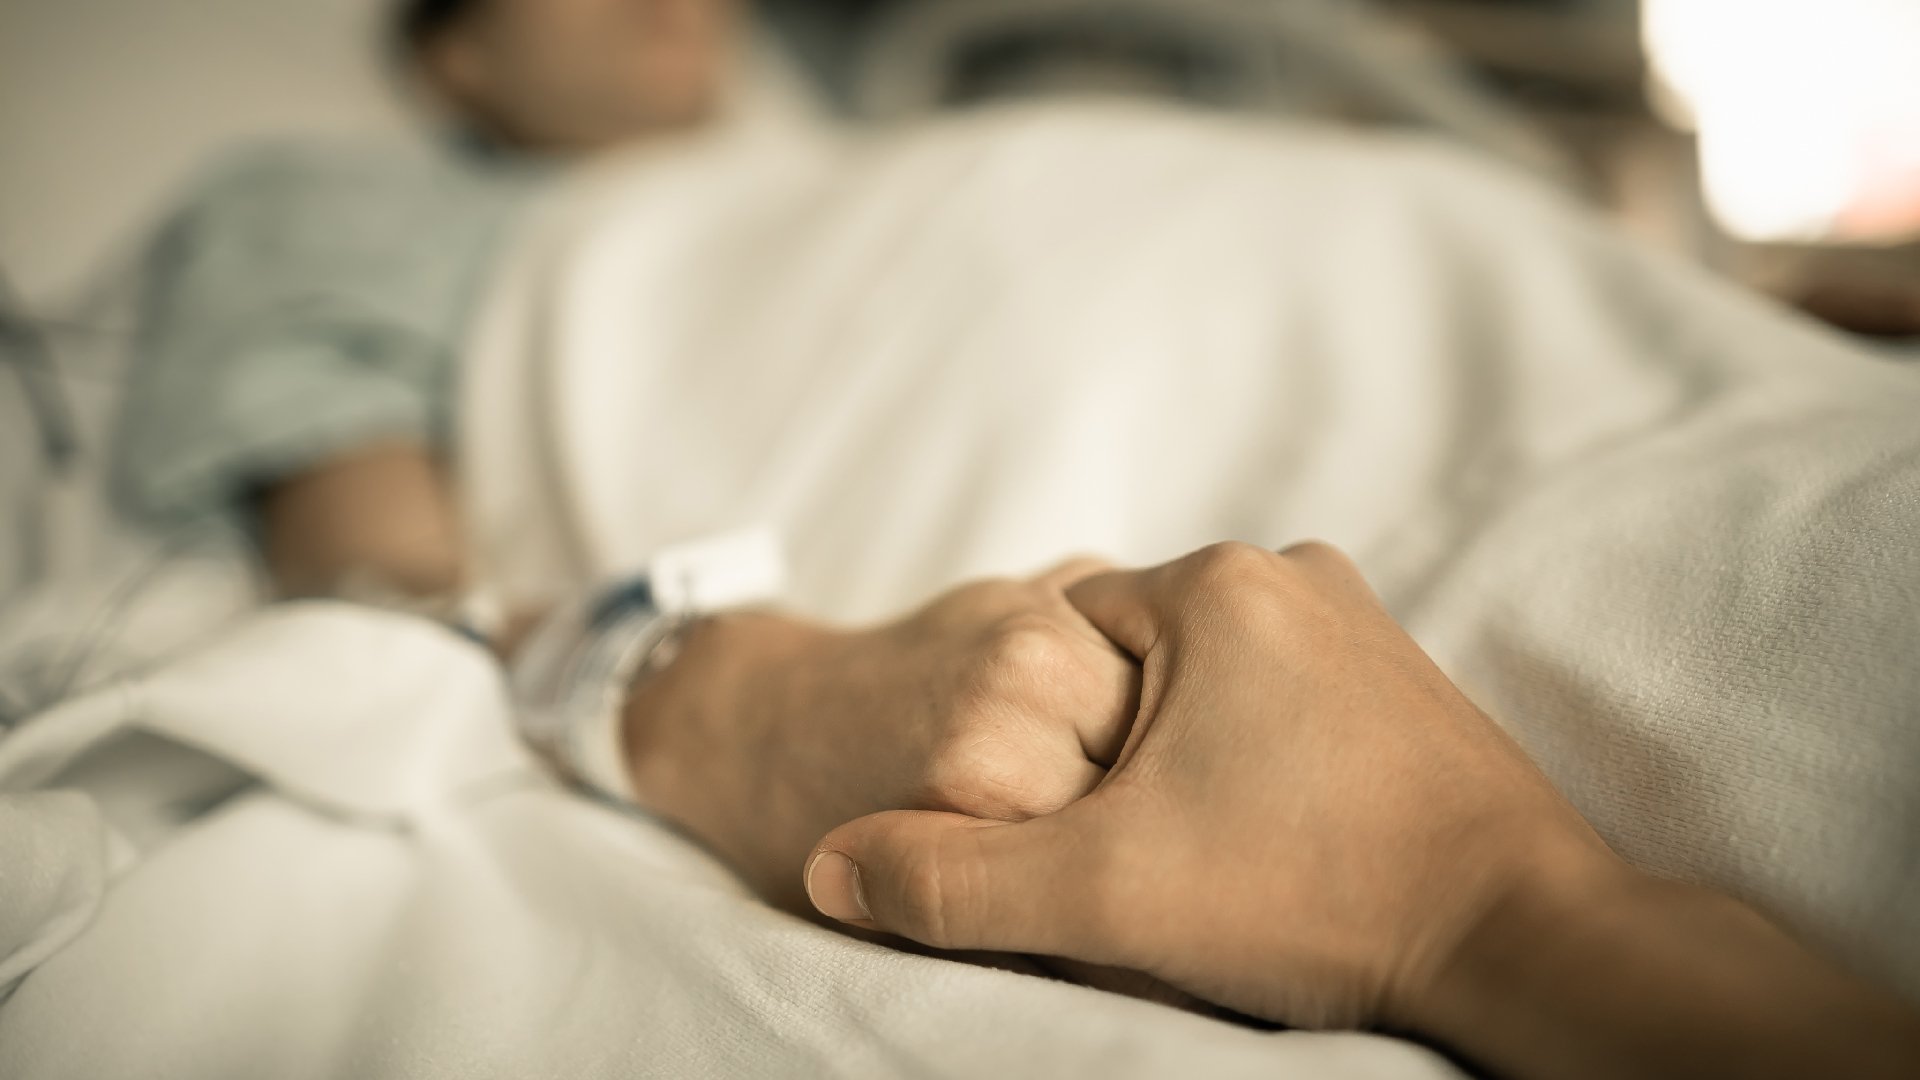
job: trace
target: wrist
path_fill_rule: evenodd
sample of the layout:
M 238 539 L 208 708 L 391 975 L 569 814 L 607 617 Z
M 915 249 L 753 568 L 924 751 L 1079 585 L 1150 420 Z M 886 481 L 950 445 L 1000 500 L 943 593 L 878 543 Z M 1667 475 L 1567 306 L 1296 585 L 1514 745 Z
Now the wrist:
M 1408 1026 L 1499 1075 L 1612 1076 L 1911 1075 L 1920 1054 L 1912 1012 L 1895 998 L 1852 977 L 1803 947 L 1770 921 L 1740 901 L 1706 888 L 1656 879 L 1610 858 L 1575 862 L 1540 875 L 1487 910 L 1408 1021 Z
M 789 616 L 762 611 L 740 611 L 701 616 L 686 630 L 676 658 L 631 687 L 621 717 L 624 754 L 633 783 L 646 807 L 689 825 L 695 825 L 702 793 L 711 795 L 714 783 L 725 784 L 741 775 L 737 753 L 743 736 L 751 740 L 772 720 L 765 703 L 767 690 L 821 629 Z
M 1561 966 L 1560 957 L 1598 946 L 1606 939 L 1623 933 L 1663 886 L 1597 844 L 1566 841 L 1546 844 L 1531 854 L 1508 880 L 1492 890 L 1430 974 L 1390 1002 L 1388 1022 L 1470 1052 L 1479 1035 L 1531 995 L 1542 992 L 1540 972 L 1552 972 L 1554 977 L 1573 977 L 1577 971 Z

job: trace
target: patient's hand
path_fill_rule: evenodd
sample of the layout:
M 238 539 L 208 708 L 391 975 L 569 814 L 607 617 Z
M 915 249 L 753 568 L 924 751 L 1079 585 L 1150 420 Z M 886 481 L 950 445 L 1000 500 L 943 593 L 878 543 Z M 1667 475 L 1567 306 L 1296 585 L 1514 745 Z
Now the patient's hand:
M 671 668 L 635 691 L 627 712 L 627 745 L 636 785 L 649 807 L 681 824 L 733 864 L 769 900 L 792 911 L 812 912 L 799 887 L 804 860 L 819 836 L 840 823 L 884 809 L 932 809 L 1011 821 L 1051 813 L 1093 790 L 1119 751 L 1137 706 L 1138 668 L 1067 602 L 1063 589 L 1102 567 L 1083 559 L 1031 580 L 982 582 L 956 589 L 902 620 L 864 631 L 835 630 L 777 615 L 725 615 L 701 624 Z

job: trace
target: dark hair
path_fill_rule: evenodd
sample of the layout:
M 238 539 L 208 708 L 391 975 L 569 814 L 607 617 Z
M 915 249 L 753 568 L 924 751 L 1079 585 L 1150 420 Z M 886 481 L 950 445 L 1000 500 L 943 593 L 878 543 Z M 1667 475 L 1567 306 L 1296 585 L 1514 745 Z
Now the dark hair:
M 428 45 L 451 28 L 468 18 L 484 5 L 485 0 L 400 0 L 395 11 L 392 27 L 392 40 L 396 54 L 403 59 L 412 60 Z

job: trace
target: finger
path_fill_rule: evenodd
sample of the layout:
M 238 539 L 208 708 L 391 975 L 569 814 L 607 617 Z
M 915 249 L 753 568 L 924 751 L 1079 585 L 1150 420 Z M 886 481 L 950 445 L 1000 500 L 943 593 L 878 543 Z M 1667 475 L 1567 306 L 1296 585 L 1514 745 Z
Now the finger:
M 1139 705 L 1140 671 L 1134 664 L 1099 665 L 1111 681 L 1103 697 L 1112 706 L 1108 709 L 1075 717 L 1075 728 L 1081 750 L 1087 760 L 1100 767 L 1097 774 L 1101 777 L 1120 755 Z M 1064 561 L 1033 580 L 1049 597 L 1048 602 L 1075 632 L 1104 654 L 1112 652 L 1116 646 L 1066 599 L 1066 591 L 1085 579 L 1115 570 L 1112 562 L 1098 556 L 1080 555 Z
M 1102 667 L 1111 681 L 1101 697 L 1107 704 L 1101 711 L 1075 716 L 1074 732 L 1081 754 L 1102 776 L 1119 758 L 1140 711 L 1143 677 L 1142 669 L 1128 658 Z M 1098 647 L 1110 650 L 1115 647 L 1103 640 Z
M 1352 561 L 1332 546 L 1315 541 L 1295 545 L 1277 554 L 1243 543 L 1216 543 L 1166 565 L 1142 571 L 1101 574 L 1081 581 L 1068 591 L 1068 601 L 1118 646 L 1143 660 L 1167 625 L 1178 620 L 1189 599 L 1212 596 L 1213 600 L 1276 583 L 1290 571 L 1338 594 L 1377 605 L 1379 601 Z
M 1085 579 L 1070 589 L 1066 598 L 1107 640 L 1142 663 L 1129 697 L 1132 722 L 1111 732 L 1109 740 L 1097 741 L 1082 737 L 1089 758 L 1106 766 L 1110 772 L 1123 768 L 1144 741 L 1164 685 L 1164 663 L 1158 672 L 1149 657 L 1168 622 L 1161 596 L 1167 591 L 1167 566 L 1138 571 L 1114 571 Z
M 1070 744 L 1033 762 L 1034 768 L 1028 775 L 1009 777 L 1006 784 L 977 784 L 943 794 L 933 807 L 974 818 L 1006 822 L 1017 822 L 1056 813 L 1094 791 L 1105 778 L 1107 770 L 1084 756 L 1077 740 L 1063 732 Z
M 858 927 L 887 931 L 940 949 L 982 949 L 1068 956 L 1096 962 L 1111 961 L 1109 949 L 1089 938 L 1095 876 L 1086 857 L 1088 846 L 1075 831 L 1072 812 L 1013 825 L 937 812 L 896 811 L 864 817 L 834 830 L 818 844 L 805 869 L 805 886 L 812 902 L 823 914 Z
M 1112 562 L 1097 556 L 1080 555 L 1065 560 L 1034 578 L 1034 584 L 1063 592 L 1083 579 L 1114 569 Z
M 1067 590 L 1067 601 L 1113 643 L 1136 659 L 1143 659 L 1157 639 L 1163 619 L 1159 599 L 1166 570 L 1161 567 L 1139 571 L 1111 571 L 1083 579 Z
M 1077 761 L 1065 761 L 1053 769 L 1055 784 L 1053 796 L 1035 817 L 1056 813 L 1091 794 L 1105 780 L 1108 769 L 1096 761 L 1083 758 Z M 1112 753 L 1117 754 L 1120 746 L 1124 741 L 1124 728 L 1113 741 Z M 1083 739 L 1081 750 L 1085 753 Z

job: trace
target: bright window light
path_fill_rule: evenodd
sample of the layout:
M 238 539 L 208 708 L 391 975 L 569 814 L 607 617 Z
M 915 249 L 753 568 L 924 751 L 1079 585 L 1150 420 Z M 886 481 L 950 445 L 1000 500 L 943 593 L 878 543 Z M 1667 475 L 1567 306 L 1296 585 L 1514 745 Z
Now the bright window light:
M 1707 198 L 1717 218 L 1735 235 L 1754 240 L 1806 240 L 1895 241 L 1920 237 L 1920 0 L 1644 0 L 1646 41 L 1659 83 L 1655 93 L 1664 113 L 1697 129 Z

